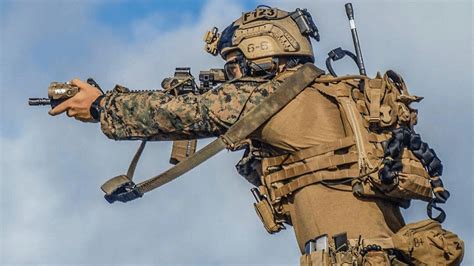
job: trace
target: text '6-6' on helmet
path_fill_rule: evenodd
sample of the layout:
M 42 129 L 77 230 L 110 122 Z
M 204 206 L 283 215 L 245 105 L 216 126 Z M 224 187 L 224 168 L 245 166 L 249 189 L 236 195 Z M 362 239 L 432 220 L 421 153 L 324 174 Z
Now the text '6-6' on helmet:
M 214 55 L 220 54 L 225 59 L 227 54 L 232 51 L 239 50 L 248 60 L 255 60 L 265 58 L 293 56 L 310 58 L 314 63 L 314 56 L 309 36 L 319 41 L 319 35 L 318 30 L 309 13 L 306 9 L 297 9 L 293 12 L 289 12 L 266 6 L 258 6 L 255 10 L 245 13 L 220 33 L 216 27 L 206 33 L 204 37 L 206 51 Z

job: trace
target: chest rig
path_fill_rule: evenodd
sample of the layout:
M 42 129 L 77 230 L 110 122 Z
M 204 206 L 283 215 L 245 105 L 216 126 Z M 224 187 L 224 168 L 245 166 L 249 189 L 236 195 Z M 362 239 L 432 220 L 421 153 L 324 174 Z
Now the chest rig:
M 427 213 L 431 219 L 441 222 L 445 219 L 445 212 L 435 204 L 446 202 L 450 193 L 444 189 L 440 176 L 442 175 L 442 165 L 434 150 L 429 147 L 413 129 L 417 121 L 417 110 L 410 107 L 411 103 L 421 101 L 421 97 L 410 95 L 402 78 L 393 71 L 387 71 L 383 76 L 378 73 L 374 79 L 370 79 L 365 76 L 325 77 L 319 78 L 310 86 L 336 102 L 340 111 L 346 137 L 294 152 L 261 159 L 261 185 L 252 191 L 257 199 L 255 206 L 268 232 L 275 233 L 284 228 L 283 222 L 291 223 L 287 218 L 288 211 L 285 203 L 290 195 L 309 185 L 321 183 L 331 187 L 344 185 L 352 191 L 355 196 L 368 198 L 375 197 L 392 201 L 405 208 L 409 207 L 411 199 L 416 199 L 428 202 Z M 437 217 L 433 217 L 432 208 L 441 212 Z

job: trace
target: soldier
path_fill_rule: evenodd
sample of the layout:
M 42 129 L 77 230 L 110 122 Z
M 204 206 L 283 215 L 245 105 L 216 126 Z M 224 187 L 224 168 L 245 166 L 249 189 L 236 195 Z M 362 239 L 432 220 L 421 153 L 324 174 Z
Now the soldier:
M 293 226 L 302 256 L 301 265 L 361 264 L 366 265 L 406 265 L 413 262 L 426 263 L 422 257 L 427 256 L 434 262 L 442 261 L 447 264 L 458 264 L 462 258 L 462 241 L 457 238 L 451 242 L 445 242 L 444 253 L 435 253 L 426 245 L 425 249 L 401 248 L 402 243 L 409 243 L 396 235 L 400 230 L 415 235 L 418 231 L 406 228 L 400 209 L 404 199 L 396 196 L 388 197 L 371 184 L 381 167 L 374 162 L 384 157 L 380 142 L 376 143 L 381 134 L 375 133 L 350 110 L 356 110 L 367 115 L 372 123 L 385 123 L 390 130 L 400 128 L 404 122 L 410 129 L 416 122 L 415 110 L 406 107 L 405 113 L 390 114 L 386 117 L 382 117 L 385 100 L 381 99 L 375 106 L 359 107 L 365 104 L 364 91 L 359 90 L 362 77 L 335 79 L 330 75 L 317 76 L 292 100 L 234 149 L 246 148 L 245 157 L 237 164 L 238 171 L 259 189 L 254 191 L 259 202 L 254 206 L 268 232 L 277 233 L 287 224 Z M 83 122 L 100 122 L 102 131 L 107 137 L 117 140 L 170 140 L 215 137 L 222 135 L 233 125 L 274 92 L 289 86 L 285 82 L 305 65 L 315 63 L 310 38 L 319 39 L 318 31 L 306 9 L 289 12 L 274 8 L 260 7 L 253 11 L 245 13 L 219 34 L 215 30 L 207 34 L 206 50 L 212 54 L 220 54 L 226 62 L 224 68 L 230 81 L 201 95 L 189 94 L 175 96 L 158 91 L 134 92 L 120 86 L 104 95 L 94 87 L 79 80 L 71 81 L 81 89 L 79 93 L 50 111 L 50 116 L 64 113 Z M 376 79 L 388 86 L 405 86 L 393 74 L 391 79 L 385 77 Z M 341 96 L 350 91 L 356 104 L 344 103 Z M 375 91 L 378 87 L 367 79 L 365 83 L 366 91 Z M 412 156 L 412 168 L 423 169 L 423 165 Z M 407 105 L 417 99 L 406 94 Z M 377 117 L 370 111 L 377 107 Z M 385 142 L 393 135 L 385 134 Z M 442 231 L 445 240 L 447 232 Z

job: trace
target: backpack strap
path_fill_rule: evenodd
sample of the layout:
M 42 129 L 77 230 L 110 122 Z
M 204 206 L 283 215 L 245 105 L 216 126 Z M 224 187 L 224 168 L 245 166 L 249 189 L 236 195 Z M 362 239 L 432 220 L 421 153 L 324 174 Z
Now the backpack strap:
M 232 125 L 224 135 L 222 135 L 205 147 L 166 171 L 140 183 L 136 184 L 129 177 L 133 172 L 115 177 L 103 184 L 100 188 L 107 194 L 103 197 L 110 203 L 117 201 L 126 202 L 141 197 L 146 193 L 171 181 L 192 169 L 225 148 L 231 149 L 262 125 L 272 116 L 279 111 L 302 91 L 307 87 L 312 84 L 317 77 L 325 73 L 312 64 L 305 64 L 283 82 L 280 88 L 266 98 L 258 105 L 251 110 L 242 118 Z M 137 153 L 134 157 L 139 158 L 141 153 Z M 138 160 L 133 159 L 132 164 L 136 164 Z

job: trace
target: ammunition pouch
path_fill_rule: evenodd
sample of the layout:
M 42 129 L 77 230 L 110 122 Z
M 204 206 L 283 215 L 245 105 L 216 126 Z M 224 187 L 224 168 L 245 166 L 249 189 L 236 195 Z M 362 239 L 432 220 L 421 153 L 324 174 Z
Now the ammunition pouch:
M 285 228 L 282 221 L 278 219 L 276 214 L 273 208 L 270 204 L 267 199 L 264 199 L 256 203 L 254 203 L 254 205 L 256 212 L 263 224 L 268 233 L 272 234 L 280 231 Z
M 348 239 L 346 244 L 347 248 L 342 248 L 336 249 L 333 243 L 328 243 L 328 250 L 316 250 L 308 252 L 300 257 L 300 264 L 305 266 L 324 265 L 330 266 L 333 265 L 412 265 L 459 265 L 462 260 L 464 253 L 464 242 L 455 234 L 442 228 L 440 223 L 429 219 L 409 224 L 400 229 L 396 234 L 389 238 L 377 239 Z
M 170 157 L 170 163 L 175 165 L 181 161 L 182 161 L 194 154 L 196 150 L 197 143 L 197 139 L 193 139 L 191 140 L 179 140 L 173 141 L 172 149 Z
M 388 255 L 385 251 L 371 251 L 364 255 L 362 259 L 362 265 L 366 265 L 370 266 L 375 265 L 392 265 Z
M 328 266 L 351 265 L 369 265 L 386 266 L 395 265 L 399 266 L 408 265 L 398 259 L 399 254 L 393 250 L 393 246 L 390 238 L 386 239 L 350 239 L 340 247 L 336 248 L 334 243 L 328 243 L 327 249 L 317 250 L 313 250 L 308 253 L 303 254 L 300 258 L 300 265 L 309 266 Z M 373 244 L 371 243 L 379 243 L 384 245 Z
M 116 202 L 114 201 L 127 202 L 141 197 L 144 195 L 138 189 L 136 185 L 128 176 L 124 175 L 119 175 L 109 180 L 101 186 L 101 188 L 105 194 L 104 198 L 110 203 Z
M 300 258 L 300 265 L 303 266 L 331 266 L 332 264 L 331 260 L 327 251 L 317 251 L 310 254 L 303 254 Z

